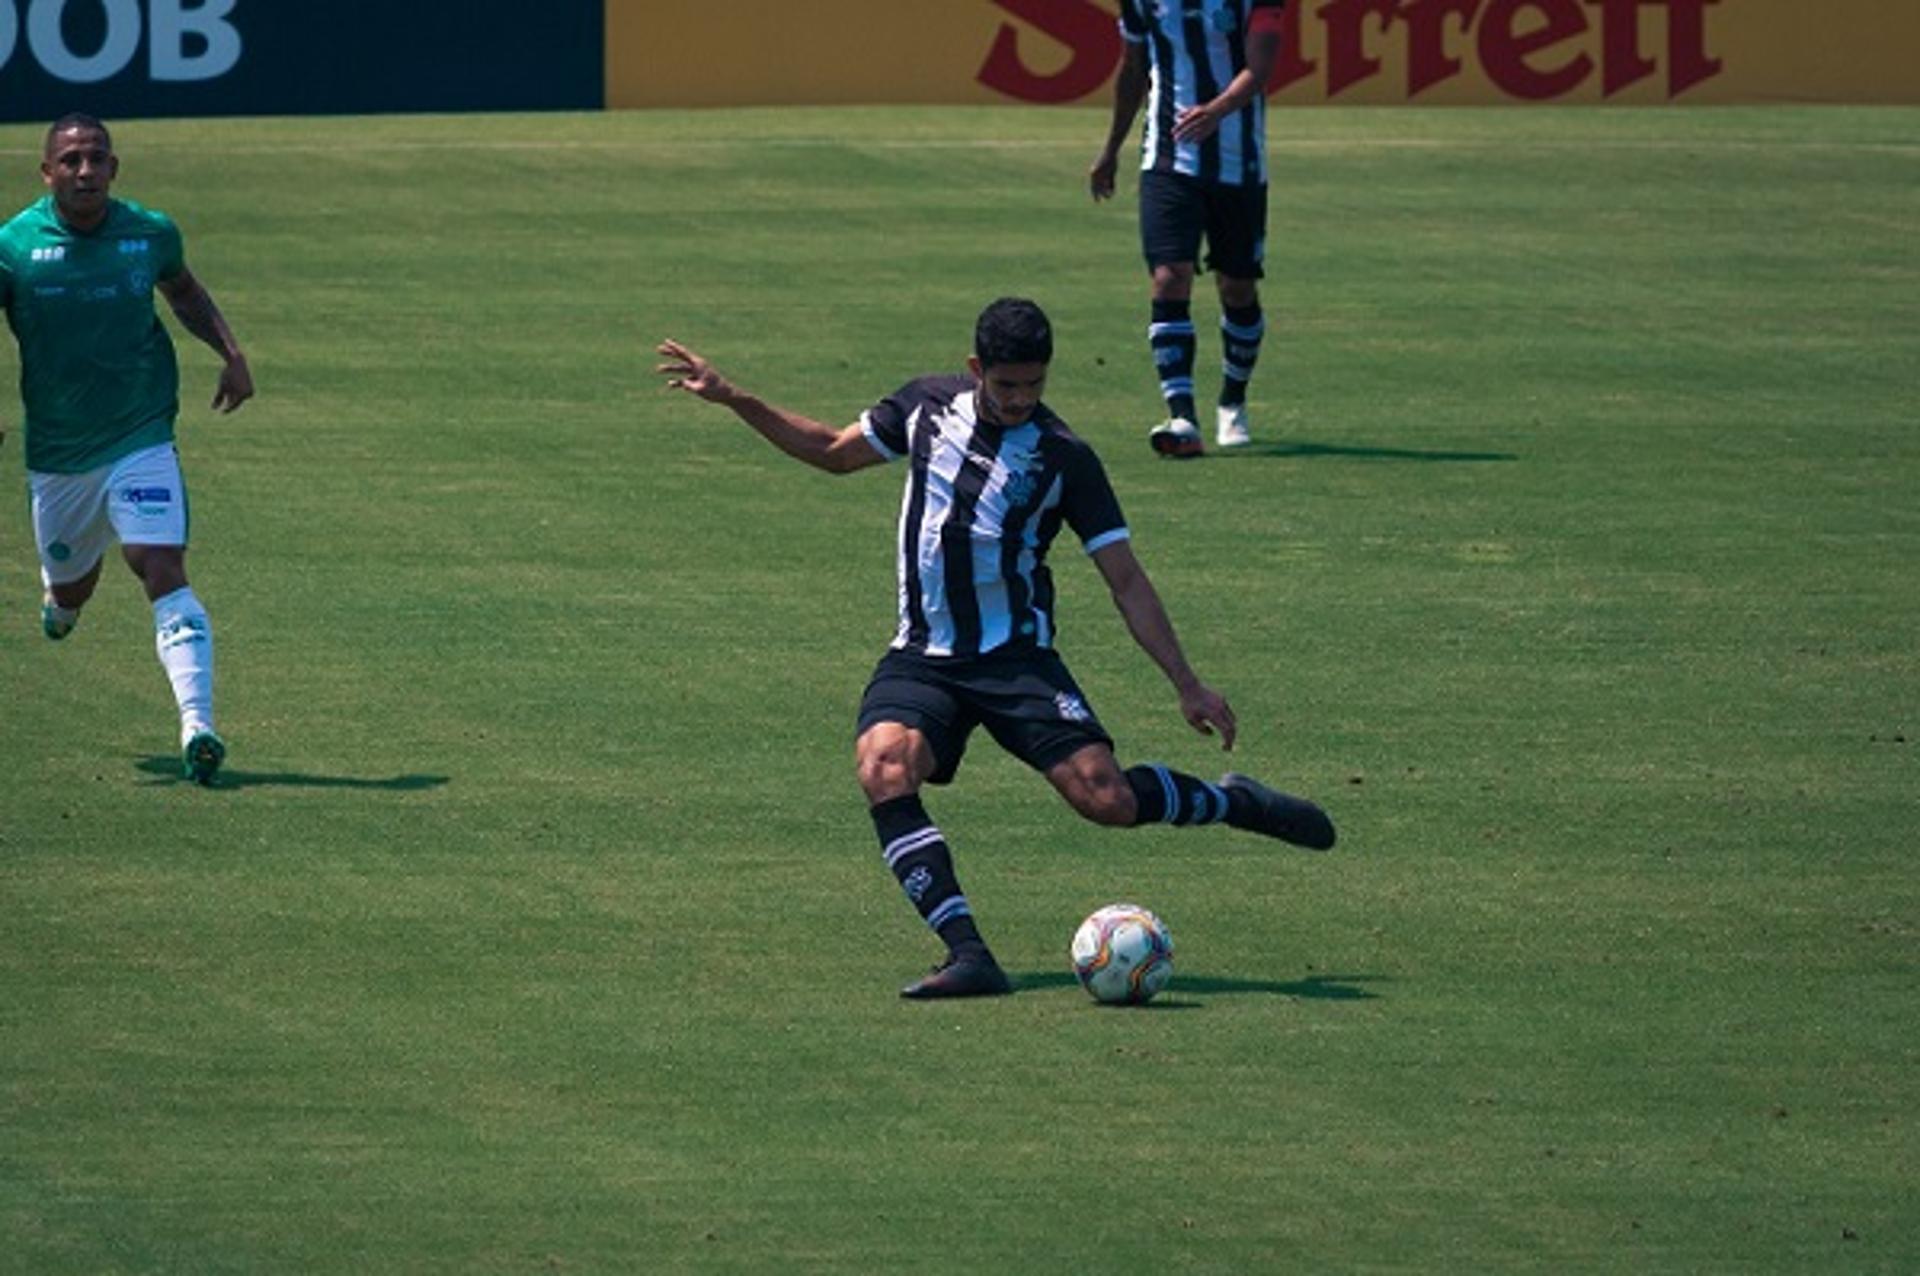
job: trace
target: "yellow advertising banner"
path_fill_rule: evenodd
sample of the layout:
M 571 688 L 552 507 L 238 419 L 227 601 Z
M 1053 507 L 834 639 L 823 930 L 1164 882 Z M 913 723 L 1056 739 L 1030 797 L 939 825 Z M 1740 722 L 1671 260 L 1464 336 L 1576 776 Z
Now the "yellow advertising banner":
M 1295 0 L 1286 7 L 1284 53 L 1269 87 L 1277 104 L 1483 104 L 1518 103 L 1710 104 L 1783 102 L 1920 103 L 1920 0 Z M 609 107 L 925 103 L 1101 103 L 1123 53 L 1112 0 L 607 0 L 606 103 Z M 1205 10 L 1227 0 L 1141 0 Z

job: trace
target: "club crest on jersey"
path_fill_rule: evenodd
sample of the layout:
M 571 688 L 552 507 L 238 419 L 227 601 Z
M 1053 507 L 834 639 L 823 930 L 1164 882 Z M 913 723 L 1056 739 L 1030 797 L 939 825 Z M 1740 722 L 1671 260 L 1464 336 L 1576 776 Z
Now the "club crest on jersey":
M 1003 488 L 1004 497 L 1010 506 L 1024 506 L 1034 497 L 1038 480 L 1038 453 L 1028 446 L 1007 446 L 1000 456 L 1007 473 Z

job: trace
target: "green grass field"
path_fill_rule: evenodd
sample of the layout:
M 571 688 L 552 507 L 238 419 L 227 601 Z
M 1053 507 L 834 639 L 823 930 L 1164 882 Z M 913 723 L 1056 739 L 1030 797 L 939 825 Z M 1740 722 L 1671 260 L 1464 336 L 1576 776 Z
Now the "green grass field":
M 1277 116 L 1268 337 L 1249 454 L 1164 464 L 1141 441 L 1156 413 L 1130 199 L 1095 208 L 1083 193 L 1101 111 L 822 111 L 124 124 L 119 193 L 167 209 L 252 355 L 261 396 L 235 418 L 212 417 L 213 357 L 183 341 L 196 586 L 214 616 L 230 774 L 214 792 L 174 780 L 172 708 L 137 587 L 117 566 L 72 641 L 43 642 L 15 429 L 0 463 L 0 1271 L 27 1273 L 837 1271 L 1915 1272 L 1920 1261 L 1920 895 L 1911 855 L 1920 790 L 1920 112 L 1896 110 L 1293 111 Z M 991 1003 L 907 1005 L 894 992 L 937 954 L 879 860 L 849 762 L 852 709 L 892 626 L 897 468 L 833 480 L 788 462 L 722 414 L 650 385 L 651 343 L 675 334 L 772 398 L 840 424 L 913 374 L 959 367 L 980 305 L 1009 291 L 1038 297 L 1061 337 L 1049 401 L 1100 448 L 1194 663 L 1239 709 L 1238 767 L 1323 798 L 1343 826 L 1342 848 L 1317 859 L 1223 830 L 1096 830 L 982 738 L 955 787 L 930 797 L 978 914 L 1024 991 Z M 1190 731 L 1067 536 L 1057 548 L 1064 648 L 1124 755 L 1212 773 L 1224 759 Z M 1070 981 L 1063 949 L 1082 913 L 1119 897 L 1156 907 L 1180 941 L 1175 992 L 1145 1011 L 1099 1010 Z M 0 128 L 6 207 L 37 198 L 37 129 Z M 1203 385 L 1218 365 L 1213 303 L 1201 302 Z

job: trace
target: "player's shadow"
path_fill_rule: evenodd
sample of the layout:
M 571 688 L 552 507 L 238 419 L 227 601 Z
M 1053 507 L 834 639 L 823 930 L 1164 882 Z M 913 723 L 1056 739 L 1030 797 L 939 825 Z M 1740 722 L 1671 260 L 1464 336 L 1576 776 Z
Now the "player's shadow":
M 1326 444 L 1307 441 L 1256 441 L 1236 448 L 1208 451 L 1204 456 L 1225 459 L 1252 457 L 1306 458 L 1317 457 L 1343 457 L 1363 459 L 1428 462 L 1510 462 L 1520 459 L 1516 453 L 1404 449 Z
M 1192 1007 L 1193 1003 L 1179 1000 L 1182 995 L 1234 995 L 1257 994 L 1287 996 L 1306 1000 L 1351 1001 L 1377 999 L 1379 995 L 1362 985 L 1384 982 L 1387 976 L 1360 974 L 1311 975 L 1299 980 L 1282 981 L 1177 973 L 1165 996 L 1171 1000 L 1150 1003 L 1169 1008 Z M 1078 986 L 1078 979 L 1070 971 L 1021 972 L 1012 976 L 1019 991 Z
M 299 772 L 255 772 L 222 768 L 211 787 L 217 789 L 236 789 L 268 786 L 349 789 L 401 792 L 413 792 L 436 788 L 450 783 L 450 777 L 441 775 L 407 774 L 384 778 L 319 775 Z M 153 756 L 137 761 L 136 768 L 155 778 L 143 781 L 142 785 L 159 786 L 190 783 L 182 776 L 180 759 L 168 756 Z

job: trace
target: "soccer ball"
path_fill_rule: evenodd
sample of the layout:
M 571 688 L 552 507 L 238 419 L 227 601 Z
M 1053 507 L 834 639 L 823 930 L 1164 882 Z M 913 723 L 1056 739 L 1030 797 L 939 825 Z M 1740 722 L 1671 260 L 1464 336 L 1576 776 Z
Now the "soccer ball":
M 1151 911 L 1132 903 L 1115 903 L 1099 909 L 1086 918 L 1073 936 L 1070 951 L 1074 972 L 1083 986 L 1099 1002 L 1113 1004 L 1138 1004 L 1147 1002 L 1168 985 L 1173 973 L 1173 941 L 1167 926 Z

